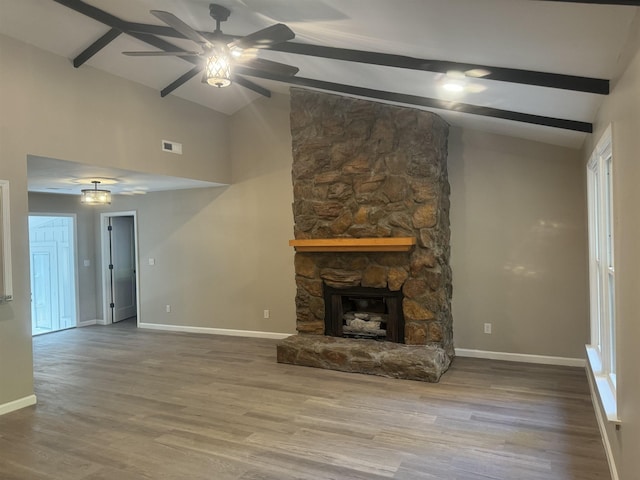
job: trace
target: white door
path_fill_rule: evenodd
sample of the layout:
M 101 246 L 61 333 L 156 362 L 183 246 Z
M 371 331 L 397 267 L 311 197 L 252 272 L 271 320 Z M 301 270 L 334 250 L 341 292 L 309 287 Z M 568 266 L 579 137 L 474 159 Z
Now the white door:
M 37 334 L 50 332 L 76 326 L 76 292 L 75 275 L 74 234 L 73 217 L 45 216 L 29 216 L 29 244 L 31 265 L 30 278 L 32 301 L 32 334 Z
M 30 246 L 31 268 L 32 318 L 32 333 L 35 334 L 55 331 L 60 329 L 60 322 L 54 310 L 54 303 L 57 303 L 58 293 L 57 274 L 57 262 L 55 245 L 47 242 L 31 242 Z
M 111 244 L 112 286 L 113 322 L 118 322 L 136 315 L 136 280 L 134 243 L 135 239 L 134 220 L 132 216 L 118 216 L 110 218 L 111 232 Z

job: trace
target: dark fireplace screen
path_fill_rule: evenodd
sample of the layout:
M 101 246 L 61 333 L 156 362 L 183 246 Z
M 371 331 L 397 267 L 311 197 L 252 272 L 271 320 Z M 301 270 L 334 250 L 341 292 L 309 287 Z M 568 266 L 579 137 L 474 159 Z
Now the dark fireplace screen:
M 366 287 L 336 288 L 330 287 L 325 284 L 324 289 L 325 313 L 325 335 L 339 337 L 369 339 L 399 343 L 404 343 L 404 317 L 402 311 L 402 300 L 403 296 L 401 291 L 391 291 L 386 288 L 370 288 Z

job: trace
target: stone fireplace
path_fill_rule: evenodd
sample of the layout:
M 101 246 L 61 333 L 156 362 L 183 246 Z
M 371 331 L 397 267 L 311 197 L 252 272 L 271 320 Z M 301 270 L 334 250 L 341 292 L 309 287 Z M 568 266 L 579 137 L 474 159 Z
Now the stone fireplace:
M 278 345 L 278 361 L 327 368 L 433 381 L 445 371 L 454 355 L 450 304 L 452 288 L 449 261 L 449 188 L 446 164 L 448 125 L 434 113 L 299 89 L 291 88 L 291 113 L 295 238 L 291 243 L 295 248 L 297 335 L 284 340 Z M 402 362 L 412 364 L 411 373 L 403 372 Z M 430 371 L 423 374 L 415 372 L 417 364 Z
M 398 343 L 404 343 L 404 318 L 402 308 L 402 290 L 392 291 L 387 288 L 371 288 L 363 287 L 341 288 L 333 288 L 325 285 L 324 290 L 325 317 L 324 321 L 325 335 L 336 337 L 368 339 Z

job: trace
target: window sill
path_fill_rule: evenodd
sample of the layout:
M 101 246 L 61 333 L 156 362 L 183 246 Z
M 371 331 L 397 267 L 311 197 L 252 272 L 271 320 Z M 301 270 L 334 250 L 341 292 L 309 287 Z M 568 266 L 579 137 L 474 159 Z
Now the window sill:
M 587 345 L 586 348 L 587 353 L 588 365 L 595 381 L 595 389 L 597 392 L 608 422 L 612 423 L 619 427 L 621 422 L 618 416 L 615 387 L 613 386 L 606 373 L 602 372 L 602 367 L 598 350 L 591 345 Z

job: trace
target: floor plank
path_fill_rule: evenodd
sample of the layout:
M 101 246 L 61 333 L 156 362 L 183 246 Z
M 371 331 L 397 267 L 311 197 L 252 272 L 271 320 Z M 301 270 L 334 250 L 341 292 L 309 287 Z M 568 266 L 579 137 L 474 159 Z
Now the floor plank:
M 124 479 L 310 480 L 330 479 L 559 480 L 598 480 L 610 477 L 583 369 L 459 358 L 437 385 L 275 363 L 275 340 L 145 331 L 125 322 L 111 326 L 93 326 L 34 337 L 35 386 L 38 405 L 0 417 L 0 479 L 65 479 L 75 480 Z

